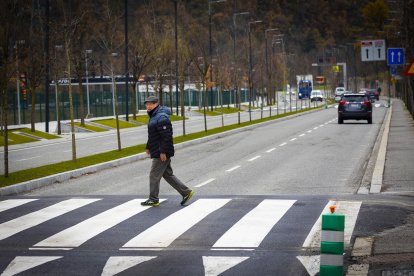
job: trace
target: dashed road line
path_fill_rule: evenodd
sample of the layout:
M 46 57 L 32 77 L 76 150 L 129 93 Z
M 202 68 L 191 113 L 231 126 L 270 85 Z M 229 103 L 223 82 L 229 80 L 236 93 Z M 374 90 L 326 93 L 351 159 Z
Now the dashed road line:
M 304 133 L 302 134 L 298 135 L 301 137 L 307 135 Z
M 255 160 L 261 157 L 259 154 L 258 156 L 256 156 L 248 160 L 250 162 Z
M 231 168 L 227 170 L 226 171 L 226 172 L 230 172 L 235 170 L 241 167 L 242 166 L 238 165 L 236 166 Z
M 269 153 L 275 150 L 277 148 L 272 148 L 268 150 L 265 152 Z
M 194 186 L 195 187 L 197 187 L 198 188 L 203 186 L 214 181 L 215 179 L 216 178 L 211 178 L 199 184 Z
M 283 143 L 279 145 L 281 147 L 287 144 L 286 142 Z
M 290 140 L 290 141 L 294 141 L 298 138 L 293 138 L 291 139 Z
M 22 159 L 16 160 L 16 162 L 26 161 L 29 160 L 41 157 L 42 156 L 33 156 L 33 157 Z

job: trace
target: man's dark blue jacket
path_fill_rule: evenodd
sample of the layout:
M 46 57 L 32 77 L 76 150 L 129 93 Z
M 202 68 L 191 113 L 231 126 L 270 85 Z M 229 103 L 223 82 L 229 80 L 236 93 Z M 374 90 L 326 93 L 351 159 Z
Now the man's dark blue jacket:
M 172 125 L 169 118 L 170 112 L 171 111 L 167 108 L 159 105 L 148 113 L 149 117 L 148 128 L 148 140 L 146 145 L 146 149 L 150 150 L 150 158 L 160 158 L 160 153 L 165 153 L 168 158 L 174 156 L 173 135 Z

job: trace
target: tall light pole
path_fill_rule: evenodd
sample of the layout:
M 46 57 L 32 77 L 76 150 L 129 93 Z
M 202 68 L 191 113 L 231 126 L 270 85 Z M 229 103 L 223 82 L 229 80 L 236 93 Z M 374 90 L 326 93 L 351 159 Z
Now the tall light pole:
M 20 75 L 19 70 L 19 66 L 18 59 L 19 61 L 18 46 L 20 44 L 24 44 L 25 42 L 25 40 L 18 40 L 20 41 L 16 41 L 14 46 L 15 50 L 16 60 L 16 85 L 17 97 L 18 115 L 18 123 L 20 126 L 21 122 L 21 112 L 20 93 L 20 79 L 19 81 Z
M 124 22 L 125 31 L 124 29 L 125 45 L 125 50 L 124 48 L 125 56 L 125 81 L 126 105 L 125 103 L 126 109 L 125 108 L 126 115 L 126 121 L 129 121 L 129 97 L 128 86 L 129 82 L 128 57 L 128 43 L 129 45 L 128 38 L 128 0 L 124 0 L 124 7 L 125 11 Z
M 174 4 L 175 16 L 175 62 L 175 76 L 176 96 L 176 114 L 178 117 L 179 113 L 179 106 L 178 87 L 178 32 L 177 27 L 178 15 L 177 4 L 177 0 L 173 0 Z M 183 116 L 185 116 L 184 113 Z
M 251 113 L 251 105 L 253 89 L 252 72 L 252 58 L 251 39 L 251 25 L 254 24 L 261 23 L 264 21 L 260 20 L 258 20 L 254 21 L 248 22 L 248 28 L 249 46 L 249 117 L 250 121 L 252 120 Z
M 58 82 L 57 62 L 57 51 L 63 49 L 63 45 L 55 45 L 55 69 L 55 104 L 56 112 L 57 130 L 57 134 L 60 135 L 61 135 L 61 126 L 59 112 L 60 114 L 59 101 Z
M 285 49 L 283 37 L 284 35 L 282 34 L 278 34 L 280 35 L 276 35 L 273 37 L 277 39 L 274 40 L 275 44 L 281 44 L 282 46 L 282 54 L 284 63 L 283 74 L 283 89 L 285 89 L 286 81 L 286 60 Z M 286 112 L 286 91 L 285 94 L 285 99 L 284 103 L 285 107 L 285 114 Z
M 269 29 L 266 29 L 265 32 L 265 54 L 266 72 L 266 86 L 268 91 L 267 92 L 267 103 L 269 106 L 269 115 L 271 118 L 272 114 L 271 108 L 272 102 L 271 94 L 270 81 L 269 67 L 268 58 L 268 48 L 267 33 L 273 31 L 278 31 L 278 28 L 273 28 Z
M 212 73 L 212 18 L 211 13 L 212 15 L 211 8 L 211 3 L 219 3 L 228 1 L 226 0 L 209 0 L 208 2 L 208 6 L 209 26 L 209 53 L 210 65 L 209 69 L 210 77 L 210 91 L 211 111 L 213 111 L 213 105 L 214 107 L 213 99 L 213 95 L 212 84 L 213 80 Z
M 87 113 L 86 118 L 88 118 L 89 117 L 91 113 L 90 112 L 90 106 L 89 89 L 89 83 L 88 78 L 89 80 L 88 71 L 88 54 L 91 54 L 92 52 L 92 50 L 90 49 L 86 50 L 85 51 L 85 66 L 86 82 L 87 100 Z
M 233 53 L 234 73 L 234 77 L 235 85 L 234 85 L 236 93 L 238 110 L 238 124 L 240 124 L 240 95 L 238 92 L 238 88 L 236 62 L 236 17 L 239 15 L 247 15 L 250 13 L 248 12 L 240 12 L 238 13 L 234 13 L 233 16 Z

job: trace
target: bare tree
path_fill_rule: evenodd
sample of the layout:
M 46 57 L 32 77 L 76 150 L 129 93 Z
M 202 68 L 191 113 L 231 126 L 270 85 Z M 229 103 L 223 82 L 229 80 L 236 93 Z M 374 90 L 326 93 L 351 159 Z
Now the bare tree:
M 121 141 L 119 123 L 118 98 L 117 100 L 115 77 L 114 71 L 116 63 L 114 61 L 114 57 L 118 57 L 118 50 L 120 50 L 122 45 L 123 38 L 121 30 L 121 14 L 120 6 L 116 4 L 112 5 L 110 0 L 106 0 L 102 7 L 102 19 L 104 20 L 104 24 L 97 24 L 97 30 L 95 36 L 95 40 L 100 47 L 104 52 L 106 61 L 110 64 L 109 69 L 111 76 L 112 83 L 114 88 L 113 92 L 114 104 L 114 108 L 117 132 L 118 148 L 119 152 L 121 149 Z

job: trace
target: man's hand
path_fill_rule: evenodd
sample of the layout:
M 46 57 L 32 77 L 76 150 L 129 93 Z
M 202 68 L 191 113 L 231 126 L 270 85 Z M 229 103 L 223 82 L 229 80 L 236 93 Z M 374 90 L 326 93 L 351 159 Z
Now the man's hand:
M 160 153 L 160 160 L 162 161 L 166 161 L 167 159 L 167 158 L 166 154 L 162 153 Z

